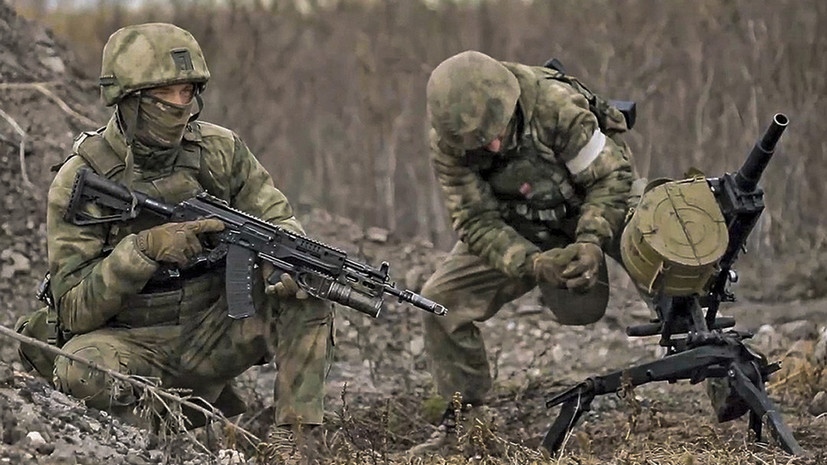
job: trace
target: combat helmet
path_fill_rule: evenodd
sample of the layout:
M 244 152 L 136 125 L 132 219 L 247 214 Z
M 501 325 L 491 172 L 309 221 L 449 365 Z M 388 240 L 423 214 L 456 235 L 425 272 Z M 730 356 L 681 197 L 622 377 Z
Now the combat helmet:
M 433 70 L 427 84 L 427 105 L 431 124 L 442 140 L 454 147 L 465 150 L 481 147 L 492 141 L 505 130 L 515 110 L 520 91 L 518 80 L 502 63 L 482 53 L 475 51 L 464 51 L 445 60 Z
M 116 104 L 127 95 L 138 90 L 186 82 L 194 83 L 198 92 L 202 91 L 210 76 L 202 50 L 193 36 L 187 31 L 171 24 L 163 23 L 148 23 L 121 28 L 113 33 L 109 38 L 103 49 L 100 83 L 102 96 L 107 106 Z

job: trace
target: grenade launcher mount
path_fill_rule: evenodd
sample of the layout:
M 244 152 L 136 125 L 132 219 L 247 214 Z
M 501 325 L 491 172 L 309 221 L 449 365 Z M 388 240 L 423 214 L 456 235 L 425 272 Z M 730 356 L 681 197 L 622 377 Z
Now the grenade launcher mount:
M 762 427 L 765 419 L 773 437 L 784 451 L 794 455 L 807 455 L 783 420 L 777 408 L 767 395 L 765 384 L 770 374 L 780 369 L 779 363 L 769 363 L 765 357 L 744 344 L 743 340 L 752 336 L 750 332 L 732 330 L 722 331 L 735 325 L 734 318 L 717 316 L 720 303 L 734 301 L 735 297 L 728 287 L 739 278 L 732 266 L 745 246 L 748 237 L 764 208 L 763 191 L 758 182 L 773 154 L 777 142 L 788 124 L 788 118 L 780 113 L 775 115 L 768 129 L 756 143 L 741 167 L 736 173 L 706 180 L 723 214 L 728 232 L 727 247 L 702 295 L 672 296 L 660 292 L 653 296 L 657 318 L 650 323 L 626 328 L 627 335 L 634 337 L 660 335 L 660 345 L 667 349 L 663 358 L 599 376 L 593 376 L 571 388 L 546 399 L 547 409 L 561 404 L 560 411 L 541 443 L 552 454 L 557 453 L 583 413 L 590 410 L 592 400 L 599 395 L 617 393 L 623 389 L 657 381 L 675 382 L 686 379 L 695 384 L 710 378 L 724 378 L 729 389 L 726 401 L 715 409 L 719 423 L 734 420 L 749 412 L 749 426 L 757 441 L 761 441 Z

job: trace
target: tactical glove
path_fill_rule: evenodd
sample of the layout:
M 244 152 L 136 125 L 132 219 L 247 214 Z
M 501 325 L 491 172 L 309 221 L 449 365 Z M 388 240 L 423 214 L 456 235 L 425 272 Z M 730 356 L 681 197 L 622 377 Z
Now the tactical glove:
M 265 280 L 265 293 L 272 295 L 277 294 L 281 299 L 294 298 L 301 300 L 308 298 L 307 292 L 300 288 L 296 282 L 289 273 L 282 273 L 280 277 L 280 281 L 271 285 L 269 278 L 275 272 L 275 268 L 270 262 L 263 262 L 262 267 L 262 274 Z
M 594 286 L 597 280 L 597 275 L 603 260 L 603 253 L 599 246 L 593 243 L 583 242 L 576 242 L 564 248 L 557 248 L 546 251 L 535 256 L 533 264 L 534 275 L 536 279 L 548 282 L 553 285 L 566 288 L 580 292 L 586 292 Z
M 217 219 L 204 219 L 177 223 L 173 222 L 164 224 L 137 233 L 136 243 L 138 250 L 154 261 L 173 263 L 179 266 L 184 266 L 189 259 L 203 250 L 198 234 L 222 231 L 225 227 L 224 223 Z

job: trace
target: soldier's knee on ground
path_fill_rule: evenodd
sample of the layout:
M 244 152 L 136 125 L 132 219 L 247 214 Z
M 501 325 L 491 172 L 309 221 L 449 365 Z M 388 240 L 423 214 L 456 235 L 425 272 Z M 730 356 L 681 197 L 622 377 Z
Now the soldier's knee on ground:
M 114 407 L 128 405 L 135 402 L 135 397 L 131 386 L 116 382 L 103 372 L 78 362 L 70 360 L 65 357 L 57 357 L 55 362 L 54 383 L 57 389 L 72 396 L 85 401 L 88 406 L 104 410 Z M 70 341 L 63 347 L 66 351 L 85 360 L 94 363 L 98 366 L 121 372 L 123 371 L 120 356 L 115 348 L 105 344 L 98 345 L 89 343 L 79 344 L 74 344 Z

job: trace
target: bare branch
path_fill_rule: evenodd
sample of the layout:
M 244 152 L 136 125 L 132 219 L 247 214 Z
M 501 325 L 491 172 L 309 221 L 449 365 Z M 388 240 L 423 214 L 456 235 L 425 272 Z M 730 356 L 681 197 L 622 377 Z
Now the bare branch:
M 0 116 L 6 120 L 20 136 L 19 153 L 19 160 L 22 179 L 25 186 L 30 189 L 34 189 L 34 186 L 29 179 L 27 174 L 25 160 L 25 143 L 27 136 L 27 134 L 13 118 L 1 109 L 0 110 Z
M 4 335 L 23 343 L 31 345 L 54 355 L 62 356 L 104 373 L 117 380 L 125 382 L 144 390 L 159 398 L 167 400 L 192 409 L 212 419 L 220 421 L 231 428 L 240 432 L 253 446 L 257 446 L 261 441 L 257 436 L 232 422 L 215 409 L 209 410 L 197 404 L 170 393 L 163 389 L 146 382 L 99 365 L 76 355 L 67 352 L 57 347 L 18 333 L 0 324 L 0 334 Z
M 82 122 L 84 124 L 94 127 L 100 126 L 99 124 L 91 119 L 79 113 L 73 109 L 63 100 L 46 86 L 54 84 L 53 82 L 33 82 L 31 83 L 4 83 L 0 84 L 0 89 L 32 89 L 38 91 L 46 96 L 54 102 L 66 113 Z

